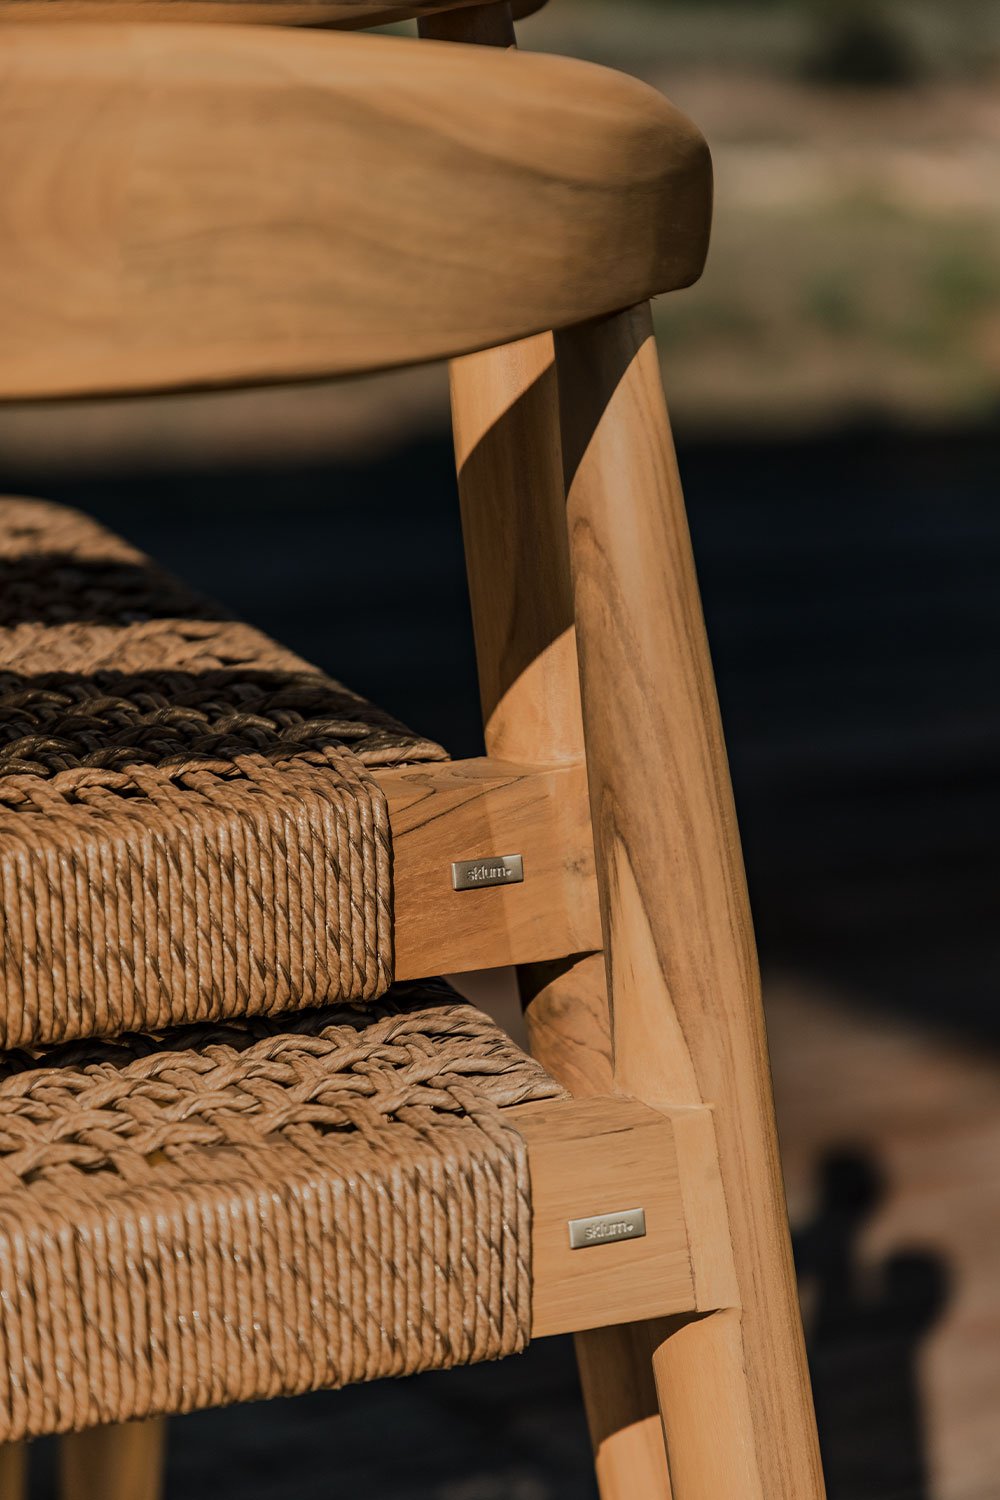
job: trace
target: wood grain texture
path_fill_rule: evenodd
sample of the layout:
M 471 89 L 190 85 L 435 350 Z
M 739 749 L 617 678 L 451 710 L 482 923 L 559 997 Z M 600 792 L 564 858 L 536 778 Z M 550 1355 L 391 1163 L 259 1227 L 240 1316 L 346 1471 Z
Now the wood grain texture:
M 5 22 L 91 22 L 154 21 L 319 26 L 352 30 L 424 17 L 431 22 L 436 12 L 461 9 L 473 12 L 487 9 L 476 0 L 409 0 L 393 5 L 390 0 L 0 0 L 0 26 Z M 541 9 L 546 0 L 515 0 L 513 12 L 516 19 Z
M 541 761 L 580 758 L 583 740 L 553 347 L 549 334 L 452 362 L 452 409 L 464 535 L 486 740 L 492 754 Z M 646 1329 L 627 1326 L 576 1333 L 576 1347 L 602 1500 L 670 1500 L 664 1449 Z M 584 954 L 553 962 L 519 966 L 517 973 L 531 1049 L 551 1073 L 581 1098 L 609 1092 L 613 1086 L 606 978 L 601 953 Z M 481 17 L 472 40 L 509 46 L 512 34 L 497 5 Z M 441 33 L 464 19 L 457 14 L 441 18 Z
M 670 1110 L 676 1145 L 695 1287 L 695 1306 L 707 1312 L 739 1305 L 739 1294 L 713 1110 L 705 1108 L 679 1108 Z
M 693 1283 L 671 1120 L 633 1100 L 598 1098 L 523 1107 L 511 1112 L 527 1144 L 532 1186 L 532 1331 L 535 1336 L 607 1326 L 646 1314 L 688 1311 L 693 1307 Z M 646 1209 L 646 1237 L 572 1250 L 569 1246 L 568 1220 L 638 1207 Z
M 739 1500 L 764 1500 L 791 1494 L 773 1472 L 779 1463 L 787 1468 L 796 1461 L 794 1455 L 780 1455 L 772 1461 L 760 1449 L 761 1435 L 755 1424 L 745 1346 L 739 1310 L 730 1308 L 691 1320 L 680 1318 L 658 1329 L 663 1336 L 655 1352 L 653 1364 L 675 1500 L 712 1500 L 718 1496 L 739 1496 Z
M 165 1420 L 152 1420 L 94 1428 L 84 1432 L 62 1436 L 59 1441 L 60 1500 L 159 1500 L 163 1486 L 163 1470 L 167 1424 Z
M 721 1492 L 779 1500 L 817 1500 L 823 1489 L 781 1184 L 754 944 L 718 711 L 648 306 L 556 336 L 570 537 L 592 809 L 611 999 L 617 1087 L 657 1105 L 712 1106 L 739 1299 L 734 1317 L 692 1323 L 666 1341 L 657 1372 L 663 1389 L 677 1390 L 683 1382 L 729 1392 L 735 1410 L 746 1400 L 746 1420 L 715 1424 L 697 1407 L 667 1426 L 668 1450 L 676 1500 L 716 1500 Z M 719 1467 L 742 1478 L 736 1491 L 714 1488 Z
M 400 38 L 178 25 L 63 26 L 19 25 L 6 31 L 0 67 L 0 398 L 29 398 L 327 377 L 465 353 L 586 317 L 696 278 L 705 256 L 711 171 L 704 142 L 690 122 L 647 85 L 583 62 Z
M 471 355 L 451 365 L 452 411 L 462 519 L 486 742 L 490 755 L 537 763 L 583 758 L 583 737 L 566 529 L 558 399 L 551 334 L 544 334 L 501 348 Z
M 575 1347 L 601 1500 L 672 1500 L 651 1353 L 664 1336 L 659 1324 L 643 1321 L 575 1332 Z M 578 1098 L 606 1094 L 614 1089 L 604 953 L 593 953 L 556 962 L 520 966 L 518 978 L 532 1053 Z M 663 1168 L 671 1177 L 675 1161 L 687 1225 L 689 1212 L 684 1193 L 691 1192 L 694 1221 L 700 1227 L 704 1219 L 703 1196 L 697 1189 L 707 1172 L 700 1151 L 689 1161 L 677 1148 L 682 1138 L 686 1150 L 698 1130 L 690 1116 L 708 1111 L 681 1111 L 680 1134 L 672 1114 L 675 1150 Z M 705 1280 L 691 1251 L 691 1233 L 688 1229 L 688 1249 L 692 1280 L 692 1305 L 696 1305 Z M 628 1315 L 645 1319 L 655 1309 L 645 1300 Z M 654 1158 L 649 1165 L 658 1174 L 660 1163 Z
M 554 958 L 596 946 L 601 938 L 585 772 L 581 766 L 534 768 L 476 760 L 404 767 L 375 773 L 388 801 L 393 850 L 393 897 L 396 977 L 403 979 Z M 452 885 L 451 862 L 514 853 L 523 855 L 524 883 L 455 892 Z
M 605 967 L 602 951 L 547 962 L 519 966 L 518 979 L 531 1053 L 577 1098 L 613 1093 L 614 1086 Z
M 595 1471 L 602 1500 L 631 1500 L 671 1500 L 672 1493 L 655 1384 L 652 1377 L 653 1355 L 669 1331 L 670 1324 L 660 1319 L 596 1329 L 576 1336 L 577 1355 L 594 1456 Z

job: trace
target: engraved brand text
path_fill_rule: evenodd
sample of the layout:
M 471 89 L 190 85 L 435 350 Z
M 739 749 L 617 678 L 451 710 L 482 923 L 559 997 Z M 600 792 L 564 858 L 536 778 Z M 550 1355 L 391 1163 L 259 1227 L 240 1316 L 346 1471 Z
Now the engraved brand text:
M 484 856 L 478 859 L 452 862 L 453 887 L 457 891 L 500 885 L 518 883 L 524 880 L 522 855 L 509 855 L 505 856 Z
M 568 1221 L 570 1249 L 584 1248 L 593 1245 L 643 1237 L 646 1233 L 645 1214 L 643 1208 L 638 1208 Z

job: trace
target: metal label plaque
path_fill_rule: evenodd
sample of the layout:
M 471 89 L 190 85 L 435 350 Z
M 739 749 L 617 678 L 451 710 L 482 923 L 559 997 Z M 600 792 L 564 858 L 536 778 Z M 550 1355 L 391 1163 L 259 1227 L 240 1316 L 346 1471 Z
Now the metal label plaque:
M 500 856 L 484 856 L 475 860 L 457 861 L 452 863 L 453 888 L 457 891 L 462 891 L 524 882 L 523 861 L 520 854 Z
M 645 1212 L 641 1207 L 627 1210 L 568 1221 L 570 1248 L 575 1249 L 643 1237 L 646 1233 Z

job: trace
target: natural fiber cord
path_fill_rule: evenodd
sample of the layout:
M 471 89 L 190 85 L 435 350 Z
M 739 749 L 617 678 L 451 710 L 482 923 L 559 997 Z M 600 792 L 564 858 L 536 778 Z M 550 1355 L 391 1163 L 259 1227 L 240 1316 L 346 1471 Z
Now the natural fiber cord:
M 39 1054 L 10 1054 L 0 1071 L 0 1441 L 499 1357 L 522 1348 L 530 1331 L 530 1200 L 524 1146 L 503 1107 L 560 1095 L 560 1089 L 487 1018 L 439 984 L 401 987 L 365 1013 L 342 1006 L 289 1018 L 187 1028 L 161 1036 L 75 1044 Z
M 386 990 L 391 978 L 391 874 L 387 810 L 370 767 L 443 757 L 444 753 L 177 583 L 82 516 L 43 504 L 0 501 L 0 925 L 0 1279 L 0 1442 L 502 1356 L 523 1347 L 530 1330 L 530 1200 L 525 1148 L 503 1107 L 560 1094 L 557 1086 L 491 1022 L 438 982 Z
M 445 753 L 158 570 L 147 559 L 80 514 L 39 502 L 6 500 L 0 511 L 0 1047 L 29 1045 L 234 1015 L 268 1013 L 341 999 L 370 1001 L 392 981 L 391 876 L 387 812 L 370 767 L 445 757 Z

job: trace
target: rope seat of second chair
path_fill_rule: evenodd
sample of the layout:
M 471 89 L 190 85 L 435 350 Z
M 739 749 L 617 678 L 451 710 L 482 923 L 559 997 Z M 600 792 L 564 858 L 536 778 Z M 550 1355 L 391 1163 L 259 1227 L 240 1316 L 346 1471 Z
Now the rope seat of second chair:
M 343 1000 L 368 1001 L 385 991 L 392 978 L 391 874 L 387 809 L 373 767 L 446 758 L 443 751 L 162 572 L 145 557 L 81 514 L 42 502 L 2 499 L 0 510 L 0 1048 L 30 1045 Z
M 488 1019 L 439 981 L 395 988 L 372 1008 L 331 1007 L 280 1018 L 262 1018 L 6 1055 L 0 1069 L 0 1442 L 499 1357 L 522 1349 L 530 1332 L 530 1191 L 524 1143 L 504 1113 L 512 1105 L 561 1096 L 561 1089 Z

